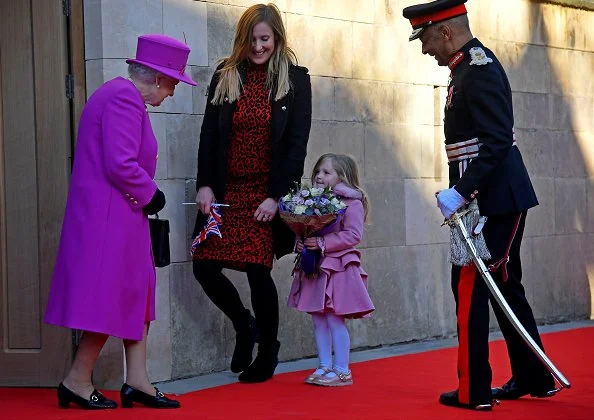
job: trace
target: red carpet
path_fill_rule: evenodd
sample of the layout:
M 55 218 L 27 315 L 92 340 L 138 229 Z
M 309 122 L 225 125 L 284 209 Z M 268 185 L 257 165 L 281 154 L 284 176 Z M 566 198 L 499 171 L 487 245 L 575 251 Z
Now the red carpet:
M 66 410 L 57 408 L 54 389 L 0 389 L 0 418 L 5 419 L 195 419 L 282 419 L 286 418 L 317 419 L 472 419 L 480 418 L 505 419 L 594 419 L 594 364 L 592 360 L 594 344 L 594 327 L 543 335 L 543 340 L 548 354 L 572 384 L 572 388 L 547 399 L 523 398 L 516 401 L 504 401 L 489 414 L 441 406 L 437 401 L 439 393 L 456 388 L 455 373 L 456 349 L 446 349 L 352 364 L 355 384 L 351 387 L 328 389 L 301 384 L 306 372 L 289 373 L 275 376 L 272 381 L 255 385 L 232 384 L 179 396 L 183 409 L 160 411 L 137 407 L 133 409 L 118 409 L 108 412 L 90 412 L 73 408 Z M 504 341 L 491 342 L 491 359 L 494 370 L 494 384 L 504 383 L 510 376 Z M 105 392 L 108 397 L 116 399 L 117 392 Z

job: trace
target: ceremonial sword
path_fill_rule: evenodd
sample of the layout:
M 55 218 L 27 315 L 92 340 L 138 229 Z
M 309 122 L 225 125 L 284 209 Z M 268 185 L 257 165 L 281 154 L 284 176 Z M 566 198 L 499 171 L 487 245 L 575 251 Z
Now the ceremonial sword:
M 525 329 L 512 310 L 501 293 L 494 280 L 482 259 L 478 257 L 478 253 L 464 224 L 462 218 L 469 210 L 454 213 L 445 223 L 460 230 L 473 261 L 477 267 L 488 288 L 504 313 L 520 336 L 533 352 L 545 366 L 548 370 L 561 385 L 563 387 L 569 389 L 572 385 L 556 367 Z

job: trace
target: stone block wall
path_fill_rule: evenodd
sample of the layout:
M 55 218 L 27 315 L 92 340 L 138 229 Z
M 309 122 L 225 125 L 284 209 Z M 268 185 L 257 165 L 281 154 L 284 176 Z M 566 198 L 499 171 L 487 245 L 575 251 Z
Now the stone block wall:
M 437 66 L 433 58 L 422 55 L 420 41 L 409 43 L 410 24 L 401 17 L 402 8 L 415 2 L 408 0 L 276 0 L 284 18 L 291 46 L 296 50 L 300 64 L 310 68 L 313 93 L 313 120 L 305 172 L 307 176 L 319 154 L 330 151 L 351 153 L 359 163 L 373 208 L 362 245 L 363 263 L 370 276 L 370 292 L 377 308 L 371 319 L 350 322 L 353 349 L 451 335 L 456 332 L 454 304 L 449 285 L 448 232 L 440 227 L 441 217 L 435 205 L 434 191 L 447 186 L 447 167 L 443 145 L 443 110 L 448 70 Z M 474 35 L 495 52 L 507 70 L 512 85 L 518 142 L 542 204 L 529 213 L 523 251 L 526 290 L 538 320 L 543 323 L 590 317 L 592 312 L 594 212 L 594 78 L 594 11 L 569 7 L 555 2 L 520 0 L 470 0 L 467 5 Z M 172 266 L 158 269 L 157 320 L 152 324 L 149 339 L 149 368 L 152 381 L 161 381 L 228 369 L 234 342 L 233 326 L 212 305 L 193 278 L 188 250 L 196 210 L 180 203 L 194 200 L 197 147 L 207 87 L 216 61 L 229 53 L 237 20 L 253 0 L 85 0 L 85 34 L 88 95 L 109 78 L 126 74 L 125 58 L 134 56 L 136 37 L 143 33 L 162 33 L 184 40 L 192 49 L 188 66 L 198 85 L 195 89 L 180 83 L 173 98 L 167 99 L 161 107 L 148 109 L 160 145 L 157 180 L 169 203 L 160 216 L 171 220 Z M 292 258 L 287 256 L 275 264 L 273 275 L 278 286 L 281 311 L 281 360 L 313 356 L 315 351 L 309 316 L 287 309 L 284 303 L 289 289 Z M 99 382 L 114 384 L 123 367 L 121 347 L 112 341 L 103 353 L 97 374 Z M 249 292 L 244 274 L 228 272 L 249 306 Z

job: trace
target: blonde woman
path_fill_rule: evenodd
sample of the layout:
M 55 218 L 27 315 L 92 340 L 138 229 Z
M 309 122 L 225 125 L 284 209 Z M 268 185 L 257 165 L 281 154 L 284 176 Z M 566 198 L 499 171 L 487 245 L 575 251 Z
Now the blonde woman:
M 213 202 L 226 203 L 222 217 L 221 238 L 213 235 L 199 245 L 193 255 L 194 275 L 211 301 L 229 317 L 236 331 L 236 342 L 230 369 L 239 375 L 240 382 L 262 382 L 271 378 L 278 362 L 279 342 L 277 338 L 279 314 L 277 291 L 271 275 L 273 260 L 291 252 L 295 242 L 294 234 L 281 222 L 277 214 L 278 201 L 302 176 L 311 122 L 311 86 L 307 68 L 296 66 L 296 56 L 288 46 L 285 30 L 279 10 L 272 4 L 257 4 L 247 9 L 239 19 L 231 55 L 219 63 L 211 81 L 199 143 L 196 201 L 199 211 L 194 232 L 194 236 L 203 228 Z M 223 267 L 245 272 L 251 291 L 251 302 L 255 317 L 245 307 L 232 283 L 222 273 Z M 256 339 L 259 343 L 257 356 L 252 364 L 252 354 Z

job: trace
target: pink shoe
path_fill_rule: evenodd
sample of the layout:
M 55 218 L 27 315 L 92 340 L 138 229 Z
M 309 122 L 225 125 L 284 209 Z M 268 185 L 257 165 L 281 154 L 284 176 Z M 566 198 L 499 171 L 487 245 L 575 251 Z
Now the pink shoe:
M 334 373 L 337 376 L 329 376 L 325 374 L 316 378 L 312 383 L 315 385 L 330 387 L 349 386 L 353 384 L 353 379 L 351 371 L 344 373 L 339 372 L 335 370 L 330 371 Z
M 331 371 L 331 369 L 327 367 L 323 367 L 321 366 L 316 369 L 317 370 L 323 370 L 323 374 L 316 374 L 315 372 L 311 374 L 305 378 L 304 383 L 309 384 L 313 384 L 316 379 L 326 374 Z

